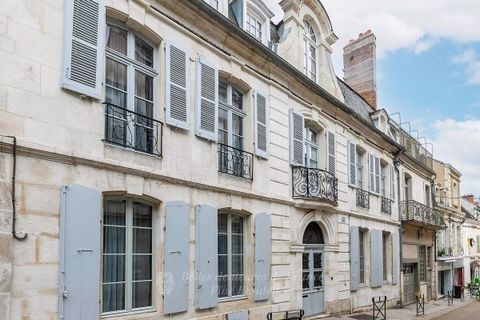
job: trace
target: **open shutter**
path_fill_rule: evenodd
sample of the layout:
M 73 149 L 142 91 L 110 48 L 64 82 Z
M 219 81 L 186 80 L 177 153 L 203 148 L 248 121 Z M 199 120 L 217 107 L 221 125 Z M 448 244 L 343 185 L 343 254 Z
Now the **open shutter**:
M 327 133 L 327 158 L 328 156 L 327 162 L 328 166 L 327 169 L 331 174 L 335 175 L 336 173 L 336 157 L 335 153 L 336 149 L 335 144 L 335 135 L 333 132 L 329 131 Z
M 78 185 L 70 185 L 62 187 L 60 222 L 60 284 L 59 289 L 60 311 L 60 318 L 72 320 L 87 320 L 100 318 L 100 305 L 99 301 L 101 245 L 100 233 L 101 225 L 101 192 Z
M 207 205 L 196 205 L 196 214 L 195 259 L 196 280 L 195 293 L 195 303 L 196 309 L 205 309 L 214 307 L 218 305 L 217 279 L 218 273 L 218 240 L 217 209 Z
M 381 171 L 380 158 L 376 156 L 374 156 L 374 161 L 375 167 L 374 165 L 375 175 L 375 192 L 378 194 L 380 194 L 380 185 Z
M 188 129 L 189 84 L 188 55 L 186 51 L 171 43 L 167 43 L 166 50 L 166 123 L 184 129 Z
M 305 166 L 304 152 L 304 118 L 302 114 L 290 108 L 289 115 L 289 119 L 290 141 L 290 160 L 292 165 Z
M 383 250 L 382 245 L 383 243 L 382 230 L 370 230 L 370 277 L 371 281 L 370 286 L 373 287 L 378 287 L 382 285 L 383 271 Z
M 356 177 L 357 172 L 356 171 L 356 145 L 348 140 L 348 147 L 347 151 L 348 155 L 348 167 L 349 185 L 355 187 L 357 178 Z
M 267 100 L 265 96 L 260 94 L 258 92 L 254 94 L 255 106 L 255 154 L 261 157 L 266 158 L 268 157 L 268 151 L 267 128 L 267 121 L 268 115 L 267 104 Z
M 390 198 L 393 200 L 395 200 L 395 169 L 393 165 L 390 165 Z
M 195 126 L 197 135 L 208 140 L 217 141 L 217 133 L 218 127 L 217 123 L 218 113 L 218 73 L 216 68 L 206 62 L 200 57 L 197 62 L 197 76 L 196 80 L 197 86 L 195 116 L 196 117 Z
M 105 23 L 104 0 L 71 0 L 65 1 L 64 34 L 63 55 L 62 86 L 66 89 L 88 96 L 99 99 L 101 96 L 102 90 L 101 85 L 103 73 L 103 64 Z
M 270 279 L 271 257 L 271 216 L 265 213 L 262 213 L 255 215 L 255 276 L 254 280 L 255 290 L 255 301 L 267 300 L 270 295 Z
M 359 226 L 351 226 L 350 229 L 350 287 L 353 292 L 359 288 L 360 278 L 360 250 L 359 246 L 360 242 L 359 235 Z
M 167 202 L 165 210 L 166 217 L 165 228 L 165 242 L 164 265 L 164 308 L 163 313 L 170 314 L 187 311 L 188 309 L 188 277 L 184 276 L 189 274 L 189 239 L 190 238 L 189 225 L 190 207 L 184 201 L 177 201 L 173 202 Z
M 398 279 L 400 274 L 399 268 L 400 264 L 400 258 L 401 260 L 399 249 L 400 244 L 399 241 L 399 233 L 400 232 L 396 231 L 392 233 L 392 260 L 393 258 L 392 265 L 392 284 L 394 285 L 398 283 Z
M 375 191 L 375 187 L 374 182 L 375 184 L 374 166 L 374 157 L 372 154 L 368 154 L 368 159 L 369 177 L 369 191 L 373 192 Z

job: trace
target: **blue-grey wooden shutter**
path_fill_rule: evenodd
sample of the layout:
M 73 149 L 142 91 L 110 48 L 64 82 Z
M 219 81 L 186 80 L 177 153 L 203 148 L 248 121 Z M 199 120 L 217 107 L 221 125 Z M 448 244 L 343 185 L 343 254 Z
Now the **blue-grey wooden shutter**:
M 267 127 L 268 110 L 267 104 L 267 100 L 265 96 L 260 94 L 257 91 L 254 95 L 255 105 L 255 154 L 263 158 L 268 158 L 268 150 Z
M 243 2 L 245 0 L 232 0 L 229 5 L 233 13 L 238 24 L 242 29 L 243 27 L 243 15 L 244 17 Z
M 394 165 L 390 165 L 390 198 L 393 200 L 395 200 L 395 170 Z
M 169 314 L 188 311 L 188 300 L 189 245 L 190 235 L 189 228 L 190 206 L 182 201 L 175 201 L 166 203 L 165 214 L 166 214 L 165 231 L 165 243 L 163 284 L 164 298 L 164 313 Z
M 64 31 L 63 58 L 62 87 L 79 93 L 88 96 L 99 99 L 102 93 L 103 62 L 104 56 L 105 10 L 103 0 L 71 0 L 65 2 Z
M 173 126 L 188 130 L 189 110 L 189 81 L 188 56 L 187 51 L 178 46 L 171 43 L 167 43 L 166 48 L 166 114 L 166 123 L 167 123 Z
M 375 182 L 374 163 L 374 155 L 370 154 L 368 154 L 368 159 L 369 177 L 369 191 L 371 192 L 375 192 Z
M 217 123 L 218 115 L 218 73 L 216 68 L 212 65 L 206 62 L 203 58 L 199 58 L 197 62 L 196 93 L 195 116 L 195 134 L 208 140 L 217 141 L 217 133 L 218 127 Z
M 383 252 L 382 247 L 383 241 L 382 230 L 370 230 L 370 281 L 371 279 L 370 286 L 373 287 L 378 287 L 382 285 L 383 279 Z
M 292 165 L 305 166 L 304 147 L 304 116 L 300 112 L 296 111 L 292 108 L 289 112 L 289 120 L 290 142 L 290 161 Z
M 196 205 L 196 212 L 195 259 L 196 282 L 195 291 L 195 305 L 196 309 L 204 309 L 214 307 L 218 305 L 217 279 L 218 273 L 218 240 L 217 209 L 208 205 Z
M 228 314 L 227 315 L 227 320 L 248 320 L 248 310 L 244 310 L 244 311 L 233 312 Z
M 271 216 L 265 213 L 255 214 L 255 276 L 254 280 L 255 290 L 255 301 L 267 300 L 270 295 L 270 280 L 271 258 Z
M 332 131 L 327 131 L 327 171 L 334 175 L 336 174 L 336 156 L 335 151 L 336 153 L 335 140 L 335 135 Z
M 360 245 L 359 236 L 359 226 L 351 226 L 350 229 L 350 284 L 351 290 L 356 290 L 359 288 L 360 278 L 360 258 L 359 243 Z
M 399 231 L 396 231 L 392 233 L 392 260 L 393 258 L 392 265 L 392 284 L 397 284 L 400 273 L 399 269 L 400 263 L 400 258 L 401 260 L 399 246 L 400 246 L 399 239 Z
M 79 185 L 69 185 L 62 188 L 60 222 L 60 277 L 59 296 L 60 306 L 59 311 L 61 319 L 74 320 L 83 320 L 100 319 L 100 303 L 99 299 L 100 283 L 100 276 L 101 242 L 100 238 L 101 222 L 101 192 Z

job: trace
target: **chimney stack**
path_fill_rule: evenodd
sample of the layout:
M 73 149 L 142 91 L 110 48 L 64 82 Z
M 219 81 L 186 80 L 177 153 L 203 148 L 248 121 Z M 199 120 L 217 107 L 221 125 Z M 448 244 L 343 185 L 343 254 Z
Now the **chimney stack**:
M 359 37 L 355 40 L 351 40 L 344 48 L 344 53 L 343 57 L 344 61 L 344 81 L 365 99 L 373 109 L 377 109 L 376 71 L 376 39 L 374 34 L 369 29 L 366 33 L 359 33 Z

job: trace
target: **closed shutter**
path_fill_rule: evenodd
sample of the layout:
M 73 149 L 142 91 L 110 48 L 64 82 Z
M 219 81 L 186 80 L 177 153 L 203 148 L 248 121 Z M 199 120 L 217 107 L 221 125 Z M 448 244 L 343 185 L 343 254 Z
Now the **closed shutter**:
M 336 152 L 335 143 L 335 135 L 333 132 L 329 131 L 327 133 L 327 155 L 328 159 L 327 160 L 327 165 L 328 163 L 327 170 L 333 175 L 337 174 L 336 173 L 336 159 L 335 150 Z
M 304 166 L 304 119 L 303 115 L 299 112 L 290 109 L 289 116 L 290 143 L 290 160 L 292 165 L 297 165 Z
M 189 88 L 189 82 L 188 55 L 186 51 L 171 43 L 167 43 L 166 50 L 166 123 L 179 128 L 188 129 Z
M 170 314 L 187 311 L 188 309 L 188 286 L 189 284 L 187 275 L 189 271 L 189 246 L 190 234 L 189 230 L 190 212 L 190 206 L 183 201 L 167 202 L 165 209 L 166 220 L 165 225 L 165 243 L 163 284 L 164 298 L 164 308 L 163 313 Z
M 271 257 L 271 217 L 265 213 L 262 213 L 255 215 L 255 283 L 254 281 L 255 289 L 255 301 L 267 300 L 270 295 L 270 279 Z
M 399 269 L 400 263 L 400 258 L 399 245 L 400 247 L 399 238 L 399 232 L 398 230 L 392 233 L 392 260 L 393 258 L 392 265 L 392 284 L 397 284 L 400 273 Z
M 357 174 L 356 169 L 357 156 L 356 153 L 356 145 L 348 140 L 348 147 L 347 151 L 348 155 L 348 163 L 349 185 L 353 186 L 354 188 L 356 185 L 356 179 L 357 181 L 356 174 Z
M 359 226 L 351 226 L 350 229 L 350 286 L 352 291 L 359 289 L 360 279 L 360 251 L 359 244 L 360 246 L 359 231 Z
M 60 318 L 71 320 L 88 320 L 100 318 L 99 292 L 100 288 L 100 259 L 101 241 L 100 237 L 101 221 L 101 193 L 95 190 L 78 185 L 71 185 L 62 187 L 60 222 L 60 284 L 59 288 L 60 310 Z
M 214 307 L 218 305 L 217 279 L 218 273 L 218 240 L 217 209 L 207 205 L 196 205 L 196 212 L 195 259 L 196 282 L 195 291 L 195 305 L 196 309 L 205 309 Z
M 390 198 L 393 200 L 395 200 L 395 169 L 393 165 L 391 165 L 390 168 Z
M 217 132 L 218 128 L 217 124 L 218 112 L 218 73 L 216 68 L 206 62 L 200 57 L 197 62 L 197 76 L 196 80 L 197 86 L 195 116 L 196 117 L 195 126 L 197 135 L 208 140 L 217 141 Z
M 103 66 L 105 22 L 104 0 L 73 0 L 65 2 L 63 58 L 62 87 L 90 97 L 99 99 L 101 97 L 102 89 L 101 85 L 103 73 Z
M 268 157 L 268 150 L 267 127 L 268 109 L 267 105 L 267 101 L 265 96 L 258 93 L 254 93 L 255 107 L 255 154 L 261 157 L 266 158 Z
M 370 277 L 371 281 L 370 286 L 373 287 L 378 287 L 382 285 L 383 279 L 383 252 L 382 247 L 383 243 L 382 230 L 371 230 L 370 233 Z

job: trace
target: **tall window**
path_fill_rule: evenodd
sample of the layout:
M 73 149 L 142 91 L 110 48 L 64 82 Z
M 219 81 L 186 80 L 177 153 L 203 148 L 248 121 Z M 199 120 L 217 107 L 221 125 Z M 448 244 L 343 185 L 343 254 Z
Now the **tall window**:
M 305 125 L 305 165 L 310 168 L 318 168 L 318 144 L 317 133 L 309 127 Z
M 262 39 L 262 26 L 261 19 L 259 18 L 255 15 L 250 12 L 247 13 L 246 27 L 246 31 L 249 33 L 258 40 L 261 41 Z
M 219 102 L 218 123 L 219 121 L 218 130 L 218 142 L 222 144 L 228 145 L 238 149 L 243 150 L 244 146 L 244 123 L 246 115 L 244 101 L 244 95 L 242 91 L 233 86 L 229 83 L 222 79 L 219 79 Z
M 425 205 L 429 207 L 431 206 L 431 191 L 430 186 L 426 185 L 425 186 Z
M 388 234 L 384 233 L 383 235 L 382 242 L 383 260 L 383 280 L 386 281 L 387 281 L 388 277 L 388 271 L 387 273 L 388 267 L 387 250 L 388 238 Z
M 380 186 L 380 193 L 382 197 L 385 197 L 386 195 L 387 177 L 387 171 L 388 167 L 386 165 L 382 164 L 381 163 L 381 167 Z
M 364 161 L 363 156 L 364 152 L 363 154 L 360 149 L 357 146 L 356 149 L 356 154 L 357 158 L 356 169 L 356 176 L 357 182 L 356 180 L 356 185 L 359 189 L 363 189 L 363 163 Z
M 360 284 L 365 284 L 365 254 L 364 245 L 365 231 L 361 230 L 359 230 L 359 257 L 360 267 Z
M 152 268 L 152 246 L 153 242 L 152 231 L 152 207 L 146 204 L 126 199 L 112 199 L 104 202 L 103 232 L 103 271 L 102 294 L 102 312 L 128 311 L 152 306 Z
M 240 296 L 245 294 L 244 281 L 244 276 L 245 272 L 244 267 L 245 264 L 244 259 L 245 252 L 244 241 L 244 220 L 241 216 L 234 214 L 219 214 L 218 219 L 218 297 L 221 298 Z
M 421 282 L 425 282 L 426 280 L 426 246 L 419 246 L 418 249 L 419 272 L 419 281 Z
M 109 24 L 106 28 L 106 62 L 105 85 L 105 102 L 110 104 L 107 108 L 106 140 L 113 143 L 134 148 L 141 151 L 152 153 L 154 148 L 154 128 L 151 120 L 154 116 L 154 81 L 157 75 L 154 64 L 154 48 L 144 40 L 128 30 Z
M 305 74 L 313 80 L 316 80 L 316 36 L 314 31 L 311 25 L 308 21 L 304 20 L 304 70 Z

